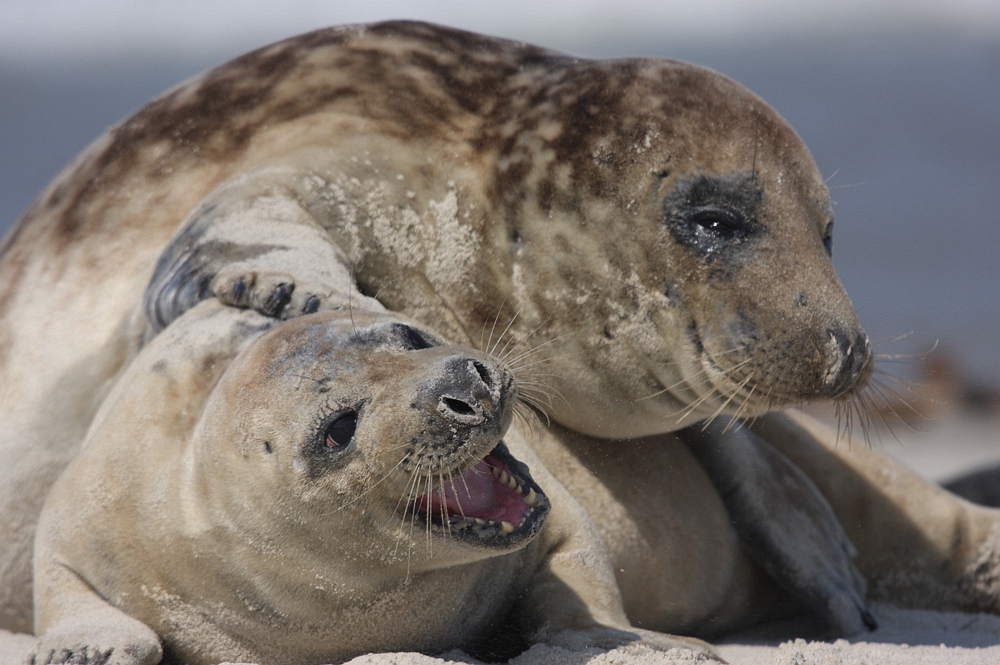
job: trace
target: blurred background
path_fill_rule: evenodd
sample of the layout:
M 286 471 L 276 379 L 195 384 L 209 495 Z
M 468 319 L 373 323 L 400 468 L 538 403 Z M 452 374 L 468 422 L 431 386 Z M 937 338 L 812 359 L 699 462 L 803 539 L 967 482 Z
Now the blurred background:
M 614 2 L 590 0 L 421 2 L 300 0 L 263 1 L 3 0 L 0 4 L 0 233 L 6 232 L 50 179 L 96 136 L 165 89 L 209 67 L 269 42 L 324 26 L 396 18 L 422 19 L 592 57 L 654 56 L 681 59 L 711 67 L 743 83 L 775 107 L 805 139 L 828 183 L 836 206 L 834 261 L 878 352 L 889 355 L 879 367 L 900 379 L 882 378 L 897 393 L 896 410 L 910 425 L 889 413 L 894 433 L 875 434 L 873 444 L 905 459 L 925 476 L 941 480 L 1000 459 L 1000 2 L 993 0 L 699 0 Z

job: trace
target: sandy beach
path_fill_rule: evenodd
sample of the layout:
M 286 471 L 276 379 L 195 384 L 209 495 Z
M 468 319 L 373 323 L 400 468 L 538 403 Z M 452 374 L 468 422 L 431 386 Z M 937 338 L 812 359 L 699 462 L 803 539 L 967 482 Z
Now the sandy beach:
M 718 645 L 720 655 L 733 665 L 967 665 L 994 665 L 1000 661 L 1000 617 L 994 616 L 898 609 L 887 605 L 875 605 L 872 610 L 881 627 L 876 631 L 846 639 L 830 641 L 796 638 L 790 635 L 814 633 L 818 628 L 807 623 L 791 621 L 769 625 L 730 639 Z M 677 651 L 658 653 L 641 646 L 625 647 L 606 652 L 595 650 L 580 652 L 571 652 L 558 648 L 537 645 L 510 661 L 511 665 L 668 665 L 709 661 L 693 657 L 690 652 Z M 413 653 L 390 653 L 365 655 L 350 661 L 350 665 L 448 665 L 455 663 L 480 665 L 478 661 L 457 650 L 434 657 Z M 0 665 L 21 665 L 32 646 L 32 636 L 0 631 Z

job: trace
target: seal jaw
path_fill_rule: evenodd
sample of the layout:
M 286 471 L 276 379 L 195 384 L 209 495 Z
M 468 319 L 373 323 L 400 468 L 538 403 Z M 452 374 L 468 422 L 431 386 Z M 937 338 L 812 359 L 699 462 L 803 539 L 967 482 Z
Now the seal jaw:
M 450 480 L 416 498 L 406 509 L 423 522 L 429 530 L 441 536 L 473 545 L 495 549 L 512 549 L 523 545 L 537 534 L 550 509 L 550 504 L 545 494 L 530 476 L 527 466 L 515 459 L 508 451 L 504 443 L 500 442 L 493 450 L 463 472 L 452 472 Z

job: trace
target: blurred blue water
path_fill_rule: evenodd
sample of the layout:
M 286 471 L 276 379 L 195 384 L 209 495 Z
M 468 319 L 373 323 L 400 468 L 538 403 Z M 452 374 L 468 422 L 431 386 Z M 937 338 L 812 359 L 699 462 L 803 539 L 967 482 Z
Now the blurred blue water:
M 752 44 L 671 44 L 647 42 L 606 46 L 603 53 L 654 55 L 697 62 L 726 73 L 754 90 L 786 117 L 805 139 L 830 185 L 836 205 L 835 261 L 862 320 L 879 348 L 896 354 L 929 348 L 936 340 L 957 357 L 964 371 L 980 382 L 1000 383 L 1000 42 L 937 34 L 886 38 L 839 36 L 825 40 L 783 40 Z M 58 170 L 106 127 L 129 114 L 162 90 L 235 53 L 170 62 L 131 59 L 115 62 L 32 65 L 0 62 L 0 232 L 8 228 Z M 912 331 L 904 341 L 891 340 Z

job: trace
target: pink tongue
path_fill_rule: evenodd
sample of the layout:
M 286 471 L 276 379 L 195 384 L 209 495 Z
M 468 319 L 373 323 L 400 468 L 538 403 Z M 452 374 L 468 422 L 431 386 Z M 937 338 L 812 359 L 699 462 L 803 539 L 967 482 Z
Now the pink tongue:
M 518 492 L 500 484 L 493 476 L 491 467 L 484 459 L 460 477 L 451 482 L 445 481 L 443 501 L 440 488 L 430 493 L 430 506 L 428 510 L 426 493 L 418 499 L 417 507 L 427 513 L 443 517 L 444 512 L 442 505 L 446 506 L 447 514 L 497 522 L 506 521 L 517 525 L 529 509 Z
M 460 478 L 451 483 L 445 483 L 445 501 L 450 514 L 464 514 L 469 517 L 482 517 L 482 513 L 487 512 L 497 504 L 497 484 L 492 475 L 491 467 L 484 461 L 480 461 Z M 440 490 L 433 497 L 434 504 L 440 504 Z

